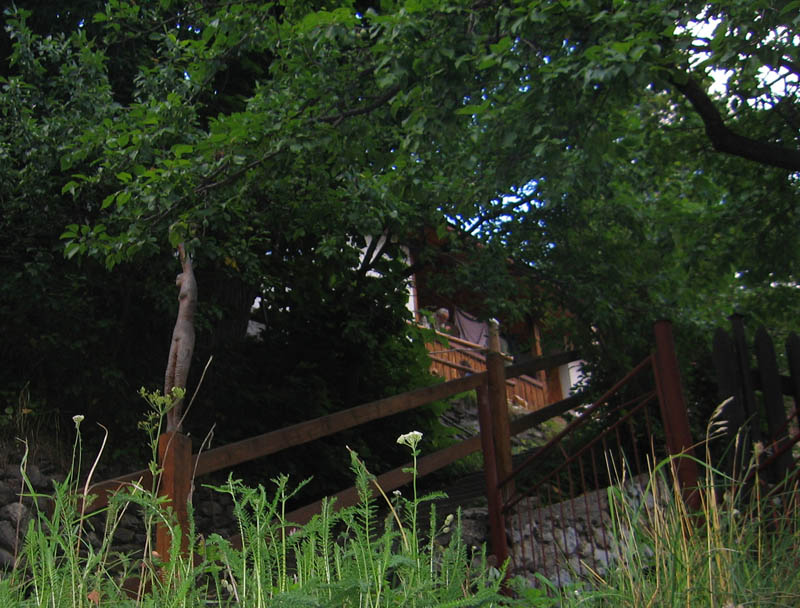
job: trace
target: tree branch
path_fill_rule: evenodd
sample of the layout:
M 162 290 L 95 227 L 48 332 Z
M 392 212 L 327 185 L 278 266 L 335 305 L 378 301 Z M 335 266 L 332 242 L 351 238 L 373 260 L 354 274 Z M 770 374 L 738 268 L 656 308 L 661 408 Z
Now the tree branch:
M 207 191 L 229 183 L 233 181 L 248 171 L 265 162 L 278 154 L 280 150 L 270 152 L 259 158 L 253 161 L 236 171 L 215 182 L 203 184 L 195 188 L 195 193 L 201 194 Z M 216 175 L 220 171 L 216 171 L 211 175 Z
M 366 274 L 371 266 L 374 253 L 375 250 L 381 237 L 373 235 L 364 253 L 360 266 L 357 273 L 362 276 Z M 381 236 L 383 236 L 382 232 Z
M 346 118 L 369 113 L 392 99 L 402 88 L 400 85 L 396 85 L 388 90 L 382 95 L 374 100 L 373 102 L 361 107 L 346 110 L 339 114 L 325 116 L 318 119 L 321 122 L 325 122 L 337 125 Z
M 371 103 L 365 106 L 344 111 L 339 114 L 326 116 L 316 119 L 317 121 L 330 123 L 336 126 L 346 119 L 355 116 L 368 113 L 382 105 L 390 100 L 403 88 L 397 85 L 388 90 L 385 94 L 377 98 Z M 199 194 L 230 183 L 251 169 L 263 163 L 277 155 L 281 150 L 270 152 L 259 158 L 252 161 L 243 167 L 217 181 L 203 184 L 195 188 L 195 192 Z M 222 171 L 225 167 L 221 167 L 210 175 L 207 179 L 212 179 Z M 312 100 L 303 105 L 303 109 L 295 115 L 300 115 L 308 106 Z
M 495 220 L 504 215 L 509 214 L 518 208 L 534 201 L 538 199 L 538 193 L 516 199 L 508 204 L 495 206 L 490 207 L 490 210 L 474 219 L 471 224 L 463 228 L 464 233 L 473 234 L 475 230 L 488 221 Z
M 704 88 L 699 85 L 688 73 L 684 82 L 682 77 L 672 77 L 671 82 L 692 105 L 703 121 L 708 136 L 714 148 L 718 151 L 737 156 L 765 165 L 792 171 L 800 171 L 800 150 L 788 148 L 777 144 L 754 139 L 737 134 L 726 125 L 723 117 Z

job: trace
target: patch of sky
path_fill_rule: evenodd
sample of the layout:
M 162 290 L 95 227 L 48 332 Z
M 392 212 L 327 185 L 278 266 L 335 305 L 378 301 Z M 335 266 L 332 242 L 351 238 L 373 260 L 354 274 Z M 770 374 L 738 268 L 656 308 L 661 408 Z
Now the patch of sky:
M 770 108 L 783 97 L 800 95 L 800 81 L 797 74 L 782 66 L 764 65 L 759 68 L 758 77 L 763 89 L 770 91 L 756 98 L 745 100 L 748 104 L 754 107 Z M 701 13 L 696 19 L 688 24 L 686 28 L 677 28 L 676 32 L 688 31 L 695 36 L 694 50 L 690 63 L 694 68 L 712 59 L 712 53 L 707 50 L 719 27 L 726 27 L 721 19 Z M 786 27 L 779 27 L 770 32 L 763 40 L 756 41 L 755 46 L 760 49 L 777 42 L 788 47 L 800 47 L 800 35 L 792 34 Z M 710 89 L 711 92 L 720 95 L 729 94 L 729 81 L 735 72 L 721 68 L 714 68 L 710 61 L 706 72 L 714 81 Z M 732 104 L 738 103 L 738 100 L 732 100 Z

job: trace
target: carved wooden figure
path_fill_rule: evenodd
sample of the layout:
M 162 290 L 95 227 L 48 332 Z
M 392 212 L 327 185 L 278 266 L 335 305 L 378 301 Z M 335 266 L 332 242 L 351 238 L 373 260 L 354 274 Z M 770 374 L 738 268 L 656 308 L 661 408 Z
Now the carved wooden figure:
M 190 257 L 186 253 L 184 245 L 180 243 L 178 250 L 183 272 L 176 277 L 176 284 L 179 289 L 179 308 L 176 322 L 173 332 L 165 378 L 164 392 L 169 395 L 174 387 L 185 388 L 187 380 L 192 357 L 195 339 L 195 333 L 193 321 L 197 300 L 197 286 Z M 179 400 L 167 414 L 167 432 L 173 431 L 180 432 L 180 425 L 183 407 L 183 400 Z

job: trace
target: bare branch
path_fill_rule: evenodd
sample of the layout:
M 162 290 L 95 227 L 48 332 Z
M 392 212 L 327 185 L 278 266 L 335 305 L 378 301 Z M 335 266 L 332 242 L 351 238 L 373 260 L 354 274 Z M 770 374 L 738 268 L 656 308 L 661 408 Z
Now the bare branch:
M 737 156 L 765 165 L 792 171 L 800 171 L 800 150 L 785 147 L 778 144 L 758 140 L 737 134 L 725 124 L 724 119 L 705 89 L 700 86 L 689 74 L 675 75 L 671 80 L 676 89 L 681 92 L 692 105 L 703 121 L 708 136 L 714 148 L 718 151 Z
M 396 85 L 388 90 L 382 95 L 367 105 L 346 110 L 339 114 L 325 116 L 318 119 L 321 122 L 325 122 L 337 125 L 347 118 L 359 115 L 367 114 L 371 112 L 392 99 L 402 88 L 400 85 Z

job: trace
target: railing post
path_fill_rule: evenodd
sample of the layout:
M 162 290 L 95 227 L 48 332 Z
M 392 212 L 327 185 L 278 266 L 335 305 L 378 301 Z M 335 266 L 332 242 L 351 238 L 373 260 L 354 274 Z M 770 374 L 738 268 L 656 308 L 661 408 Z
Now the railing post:
M 505 405 L 505 380 L 502 360 L 499 355 L 499 338 L 496 322 L 490 324 L 489 352 L 487 358 L 487 383 L 476 388 L 481 442 L 484 461 L 484 468 L 487 490 L 491 551 L 496 556 L 498 567 L 504 564 L 509 555 L 504 515 L 502 511 L 503 500 L 498 480 L 507 476 L 500 473 L 503 469 L 499 455 L 497 422 L 503 423 L 497 413 L 498 372 L 503 381 L 500 385 L 503 390 L 503 410 L 506 414 L 506 432 L 511 433 L 508 429 L 507 409 Z M 509 458 L 510 464 L 510 444 L 507 443 Z M 500 369 L 496 369 L 499 361 Z
M 511 449 L 511 440 L 506 387 L 505 366 L 500 350 L 499 329 L 497 320 L 489 320 L 489 348 L 487 356 L 488 397 L 492 420 L 492 425 L 495 450 L 497 461 L 497 475 L 500 480 L 507 479 L 513 473 L 513 467 Z M 514 482 L 507 482 L 502 490 L 503 499 L 508 500 L 514 494 Z
M 180 551 L 184 554 L 188 549 L 188 540 L 189 527 L 187 506 L 190 498 L 192 462 L 191 447 L 191 440 L 185 435 L 175 432 L 166 432 L 159 437 L 158 448 L 159 463 L 162 470 L 158 492 L 159 496 L 164 496 L 168 498 L 165 506 L 171 506 L 176 518 L 172 525 L 179 525 L 181 533 L 181 540 Z M 174 556 L 170 556 L 172 537 L 169 527 L 160 521 L 156 527 L 156 550 L 164 561 Z
M 693 444 L 675 349 L 671 321 L 662 320 L 655 323 L 654 328 L 656 347 L 654 358 L 654 372 L 662 420 L 665 428 L 667 445 L 670 455 L 678 457 L 673 460 L 673 468 L 681 488 L 684 501 L 688 508 L 695 510 L 700 506 L 698 489 L 698 469 L 696 461 L 682 455 L 693 456 Z
M 508 557 L 508 549 L 504 517 L 502 511 L 503 502 L 499 486 L 497 462 L 493 431 L 492 416 L 487 385 L 481 385 L 476 390 L 477 396 L 481 443 L 484 462 L 484 469 L 487 491 L 491 551 L 496 557 L 498 565 L 502 565 Z

